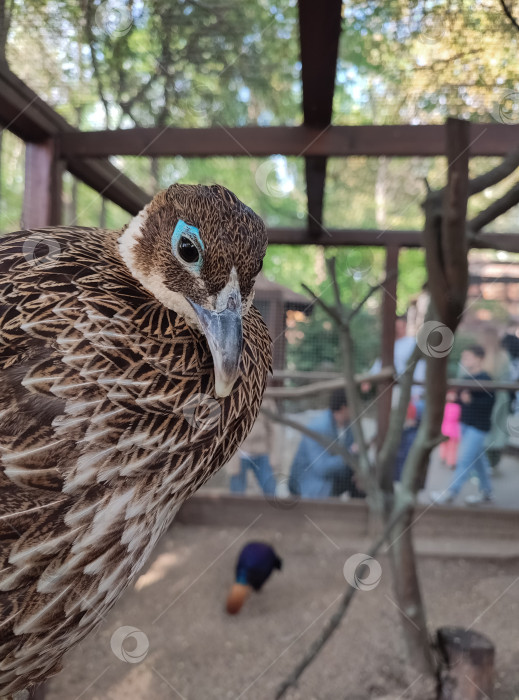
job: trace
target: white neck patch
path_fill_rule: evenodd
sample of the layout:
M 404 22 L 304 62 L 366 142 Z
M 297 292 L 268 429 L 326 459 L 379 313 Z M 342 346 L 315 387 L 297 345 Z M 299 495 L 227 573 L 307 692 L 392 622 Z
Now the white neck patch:
M 159 301 L 165 306 L 182 316 L 189 326 L 200 330 L 197 317 L 193 309 L 184 296 L 169 289 L 157 273 L 146 274 L 137 267 L 135 260 L 135 247 L 143 235 L 143 228 L 147 218 L 148 204 L 130 222 L 124 232 L 118 240 L 119 250 L 122 258 L 132 275 Z

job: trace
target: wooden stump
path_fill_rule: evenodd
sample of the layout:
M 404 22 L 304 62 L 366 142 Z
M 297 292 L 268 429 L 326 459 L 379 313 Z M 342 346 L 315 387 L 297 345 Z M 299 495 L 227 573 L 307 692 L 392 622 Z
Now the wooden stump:
M 443 659 L 443 666 L 440 672 L 440 683 L 439 700 L 491 700 L 493 696 L 495 648 L 491 641 L 483 635 L 474 631 L 455 627 L 442 627 L 437 632 L 437 643 Z

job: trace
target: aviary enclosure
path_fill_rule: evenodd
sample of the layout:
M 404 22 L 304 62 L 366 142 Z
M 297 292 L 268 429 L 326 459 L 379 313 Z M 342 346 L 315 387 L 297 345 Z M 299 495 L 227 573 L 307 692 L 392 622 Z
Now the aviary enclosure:
M 233 0 L 0 2 L 0 131 L 1 327 L 0 447 L 3 569 L 0 579 L 0 692 L 13 699 L 232 698 L 511 700 L 519 694 L 516 641 L 519 412 L 516 407 L 519 384 L 519 7 L 509 0 L 424 3 L 287 0 L 271 3 Z M 281 556 L 262 592 L 234 562 L 247 541 L 268 543 Z M 460 500 L 463 433 L 451 465 L 445 404 L 461 411 L 461 429 L 486 438 L 467 465 Z M 346 391 L 348 440 L 324 428 L 323 416 L 340 413 L 329 397 Z M 248 316 L 254 281 L 256 306 L 272 337 L 272 366 L 262 403 L 263 371 L 271 363 L 262 324 Z M 316 451 L 303 470 L 316 477 L 308 493 L 295 478 L 297 459 Z M 176 260 L 169 273 L 169 250 L 138 242 L 164 229 Z M 237 618 L 224 611 L 229 585 L 246 602 Z M 203 190 L 173 189 L 140 214 L 157 192 L 174 184 L 208 186 Z M 341 468 L 342 485 L 323 472 L 323 455 Z M 492 413 L 483 429 L 481 415 L 466 406 L 486 399 Z M 475 464 L 483 457 L 493 493 Z M 77 640 L 81 642 L 60 663 L 53 661 Z M 65 512 L 48 515 L 63 498 Z

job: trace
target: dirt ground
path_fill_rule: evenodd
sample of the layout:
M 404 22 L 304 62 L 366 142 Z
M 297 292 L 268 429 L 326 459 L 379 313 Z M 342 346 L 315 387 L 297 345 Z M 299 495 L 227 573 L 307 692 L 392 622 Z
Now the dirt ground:
M 46 700 L 114 700 L 133 699 L 168 700 L 271 700 L 275 690 L 319 632 L 345 587 L 343 568 L 347 558 L 360 550 L 347 541 L 332 540 L 315 528 L 302 532 L 274 532 L 258 522 L 245 531 L 176 524 L 164 537 L 145 572 L 101 624 L 100 628 L 67 656 L 65 670 L 49 683 Z M 394 603 L 387 560 L 381 555 L 382 576 L 374 590 L 358 592 L 344 622 L 314 664 L 305 673 L 298 689 L 287 694 L 291 700 L 364 700 L 389 696 L 393 699 L 417 697 L 419 681 L 404 680 L 398 614 Z M 495 700 L 519 700 L 519 563 L 427 558 L 419 562 L 431 631 L 442 625 L 470 626 L 492 638 L 497 648 L 497 676 Z M 274 575 L 261 593 L 253 596 L 238 616 L 231 618 L 224 613 L 224 599 L 232 581 L 235 558 L 245 542 L 254 538 L 271 542 L 285 561 L 283 571 Z M 119 631 L 124 626 L 137 629 Z

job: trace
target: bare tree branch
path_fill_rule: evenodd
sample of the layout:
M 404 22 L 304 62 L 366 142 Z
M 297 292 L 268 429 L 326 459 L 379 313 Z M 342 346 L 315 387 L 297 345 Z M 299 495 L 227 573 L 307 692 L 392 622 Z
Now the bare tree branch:
M 519 183 L 516 183 L 505 195 L 490 204 L 489 207 L 482 211 L 468 223 L 468 228 L 471 233 L 477 232 L 494 220 L 515 206 L 519 204 Z
M 341 310 L 328 305 L 305 284 L 303 282 L 302 286 L 317 304 L 341 327 L 347 327 L 353 318 L 358 314 L 369 299 L 375 292 L 384 287 L 385 284 L 396 275 L 396 272 L 389 275 L 383 280 L 375 285 L 371 286 L 365 295 L 361 300 L 349 313 L 345 318 L 343 315 L 341 305 Z
M 504 12 L 517 31 L 519 31 L 519 23 L 514 17 L 512 13 L 508 7 L 505 1 L 506 0 L 500 0 L 500 3 L 502 7 Z
M 357 305 L 352 309 L 347 317 L 347 322 L 350 323 L 355 316 L 359 313 L 362 308 L 373 294 L 380 289 L 384 287 L 387 282 L 391 279 L 393 279 L 397 274 L 396 270 L 386 276 L 386 278 L 381 282 L 375 285 L 371 286 L 369 290 Z
M 387 433 L 383 444 L 377 456 L 378 481 L 383 493 L 388 494 L 393 494 L 394 466 L 400 444 L 412 390 L 414 373 L 418 362 L 423 355 L 416 344 L 414 350 L 407 362 L 405 371 L 400 377 L 400 396 L 396 410 L 391 411 Z M 392 506 L 392 499 L 386 499 L 385 505 L 387 512 Z
M 343 368 L 345 384 L 348 391 L 349 400 L 352 416 L 351 426 L 359 452 L 359 463 L 361 474 L 364 480 L 368 496 L 375 498 L 375 485 L 373 481 L 372 467 L 368 450 L 368 446 L 361 421 L 362 409 L 360 395 L 355 382 L 353 343 L 349 323 L 343 320 L 341 295 L 336 272 L 336 262 L 333 258 L 326 261 L 329 274 L 332 280 L 335 300 L 335 313 L 337 318 L 341 319 L 338 330 L 343 359 Z
M 328 305 L 305 284 L 303 283 L 301 286 L 312 298 L 336 323 L 341 328 L 345 322 L 341 314 L 338 313 L 335 308 Z
M 338 627 L 346 612 L 354 596 L 357 589 L 350 585 L 345 591 L 342 597 L 337 610 L 329 619 L 318 638 L 314 642 L 304 657 L 287 679 L 280 685 L 276 694 L 275 699 L 279 700 L 284 696 L 288 689 L 296 684 L 298 680 L 305 670 L 313 661 Z M 368 557 L 375 557 L 378 552 L 386 540 L 390 535 L 394 527 L 403 516 L 406 510 L 405 508 L 394 512 L 380 536 L 372 545 L 366 553 Z
M 469 196 L 479 193 L 488 188 L 495 185 L 513 173 L 519 166 L 519 147 L 509 153 L 498 166 L 486 172 L 481 175 L 469 180 L 468 191 Z
M 292 399 L 301 398 L 331 391 L 344 386 L 344 377 L 338 376 L 327 380 L 315 382 L 303 386 L 291 387 L 267 387 L 265 394 L 265 398 L 280 399 Z M 376 384 L 393 379 L 395 373 L 393 367 L 385 367 L 375 374 L 364 373 L 355 375 L 355 383 L 358 385 L 368 380 L 372 384 Z
M 441 314 L 441 319 L 451 330 L 456 327 L 464 308 L 468 285 L 468 271 L 467 260 L 468 250 L 466 238 L 466 218 L 468 194 L 469 143 L 467 122 L 455 119 L 448 119 L 446 125 L 446 134 L 448 165 L 448 182 L 443 194 L 443 212 L 441 226 L 441 263 L 445 285 L 440 294 L 431 296 L 433 303 Z M 459 144 L 464 144 L 462 149 Z

